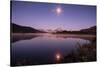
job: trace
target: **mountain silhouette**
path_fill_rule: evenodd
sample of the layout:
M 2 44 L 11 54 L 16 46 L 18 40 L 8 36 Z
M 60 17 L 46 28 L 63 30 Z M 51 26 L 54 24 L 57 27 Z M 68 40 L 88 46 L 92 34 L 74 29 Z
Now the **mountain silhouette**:
M 89 33 L 96 34 L 96 26 L 92 26 L 92 27 L 85 29 L 81 29 L 80 31 L 84 33 Z
M 13 23 L 11 23 L 11 32 L 14 33 L 42 33 L 44 32 L 30 27 L 18 25 Z
M 56 31 L 57 34 L 67 34 L 65 33 L 72 34 L 96 34 L 96 26 L 92 26 L 92 27 L 84 29 L 82 29 L 78 31 L 70 31 L 64 30 Z

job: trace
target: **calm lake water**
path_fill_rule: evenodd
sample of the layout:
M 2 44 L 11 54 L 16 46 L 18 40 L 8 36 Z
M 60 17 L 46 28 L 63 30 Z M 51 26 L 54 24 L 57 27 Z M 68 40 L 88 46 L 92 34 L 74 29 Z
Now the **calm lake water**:
M 51 64 L 55 63 L 62 58 L 73 51 L 74 51 L 78 48 L 78 44 L 82 45 L 86 44 L 91 43 L 91 39 L 88 38 L 92 37 L 88 35 L 89 37 L 81 35 L 59 35 L 47 34 L 39 35 L 41 34 L 36 35 L 32 34 L 30 35 L 14 35 L 12 36 L 11 45 L 11 65 L 15 65 L 13 66 L 20 65 L 29 65 L 33 64 L 31 65 L 44 64 Z

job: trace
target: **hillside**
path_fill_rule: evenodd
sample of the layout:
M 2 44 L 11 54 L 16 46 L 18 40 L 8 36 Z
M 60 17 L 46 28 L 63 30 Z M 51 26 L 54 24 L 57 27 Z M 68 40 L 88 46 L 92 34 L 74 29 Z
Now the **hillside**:
M 82 29 L 78 31 L 68 31 L 66 30 L 56 31 L 55 34 L 96 34 L 96 26 L 92 26 L 92 27 L 84 29 Z
M 41 33 L 44 32 L 30 27 L 23 26 L 12 23 L 11 24 L 11 32 L 14 33 Z
M 81 32 L 86 33 L 96 34 L 96 26 L 95 26 L 85 29 L 80 30 Z

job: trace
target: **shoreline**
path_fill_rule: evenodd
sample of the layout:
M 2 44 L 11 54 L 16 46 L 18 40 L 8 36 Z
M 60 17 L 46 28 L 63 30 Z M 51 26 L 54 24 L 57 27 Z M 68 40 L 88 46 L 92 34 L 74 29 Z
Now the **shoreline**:
M 67 34 L 58 34 L 46 33 L 11 33 L 11 35 L 55 35 L 66 36 L 70 36 L 68 35 L 75 36 L 95 36 L 96 38 L 96 35 L 94 34 L 73 34 L 75 33 L 71 34 L 67 33 L 69 34 L 65 33 Z

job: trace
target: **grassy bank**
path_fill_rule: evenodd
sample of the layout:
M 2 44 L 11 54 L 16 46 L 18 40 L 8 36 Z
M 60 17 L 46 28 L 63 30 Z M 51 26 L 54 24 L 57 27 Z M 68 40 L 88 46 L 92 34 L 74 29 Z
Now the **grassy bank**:
M 78 62 L 83 62 L 96 61 L 96 42 L 91 43 L 93 44 L 86 44 L 82 45 L 78 44 L 78 47 L 76 51 L 73 51 L 62 59 L 61 62 L 65 63 Z

